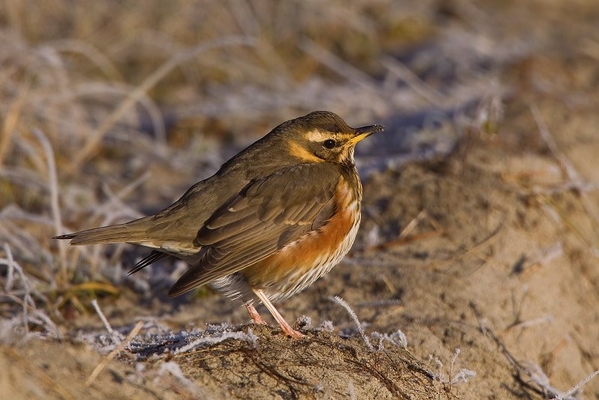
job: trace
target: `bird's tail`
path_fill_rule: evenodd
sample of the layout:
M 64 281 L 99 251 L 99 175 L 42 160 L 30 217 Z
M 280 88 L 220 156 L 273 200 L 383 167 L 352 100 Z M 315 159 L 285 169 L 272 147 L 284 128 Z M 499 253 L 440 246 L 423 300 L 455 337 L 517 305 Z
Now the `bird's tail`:
M 72 245 L 86 245 L 95 244 L 118 243 L 124 242 L 131 243 L 138 243 L 147 239 L 146 234 L 148 226 L 147 220 L 152 217 L 146 217 L 126 223 L 90 229 L 68 234 L 60 235 L 52 238 L 55 239 L 70 239 Z

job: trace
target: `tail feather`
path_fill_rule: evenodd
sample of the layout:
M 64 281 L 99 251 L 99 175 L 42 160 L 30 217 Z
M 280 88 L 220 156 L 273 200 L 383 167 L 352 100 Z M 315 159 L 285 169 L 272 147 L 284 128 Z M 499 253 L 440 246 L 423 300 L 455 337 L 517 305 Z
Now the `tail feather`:
M 143 269 L 149 265 L 153 263 L 168 257 L 169 255 L 165 253 L 158 251 L 154 250 L 147 256 L 140 261 L 129 271 L 128 271 L 127 275 L 131 275 Z
M 147 240 L 146 234 L 147 226 L 144 218 L 127 223 L 96 228 L 73 233 L 66 234 L 53 237 L 53 239 L 70 239 L 72 245 L 86 245 L 95 244 L 118 243 L 124 242 L 131 243 L 137 243 Z

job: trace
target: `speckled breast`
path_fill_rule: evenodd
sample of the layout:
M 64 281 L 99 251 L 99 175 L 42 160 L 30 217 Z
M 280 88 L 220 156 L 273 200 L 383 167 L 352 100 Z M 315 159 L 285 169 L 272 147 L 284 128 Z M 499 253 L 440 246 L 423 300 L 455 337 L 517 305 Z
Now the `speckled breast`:
M 272 301 L 282 300 L 299 292 L 311 285 L 314 281 L 327 273 L 340 262 L 350 249 L 356 237 L 361 219 L 361 213 L 360 206 L 362 194 L 362 187 L 356 175 L 347 178 L 342 176 L 335 190 L 335 212 L 325 225 L 303 237 L 299 240 L 288 245 L 275 254 L 255 265 L 251 274 L 248 274 L 251 287 L 263 288 Z

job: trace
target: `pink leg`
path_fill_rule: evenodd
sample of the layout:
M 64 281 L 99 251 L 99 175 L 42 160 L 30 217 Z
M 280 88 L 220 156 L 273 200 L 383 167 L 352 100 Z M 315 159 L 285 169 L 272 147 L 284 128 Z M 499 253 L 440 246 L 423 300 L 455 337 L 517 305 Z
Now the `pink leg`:
M 267 308 L 279 324 L 281 328 L 283 333 L 295 339 L 299 339 L 304 337 L 305 335 L 298 331 L 293 329 L 286 321 L 270 301 L 266 295 L 262 290 L 258 289 L 252 289 L 257 296 Z
M 267 325 L 266 321 L 262 318 L 251 302 L 249 302 L 245 304 L 245 306 L 254 324 L 263 325 Z

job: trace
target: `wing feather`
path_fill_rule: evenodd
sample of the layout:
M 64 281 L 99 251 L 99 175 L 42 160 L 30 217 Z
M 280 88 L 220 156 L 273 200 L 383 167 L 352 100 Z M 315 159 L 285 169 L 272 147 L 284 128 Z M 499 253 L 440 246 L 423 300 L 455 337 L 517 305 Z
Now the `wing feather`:
M 334 193 L 339 177 L 339 171 L 334 167 L 323 163 L 297 166 L 281 170 L 264 178 L 251 182 L 213 214 L 200 229 L 194 243 L 202 248 L 201 256 L 198 262 L 183 275 L 168 294 L 174 296 L 184 293 L 198 286 L 239 271 L 268 257 L 286 245 L 317 229 L 325 223 L 334 213 Z M 315 219 L 321 222 L 315 224 Z

